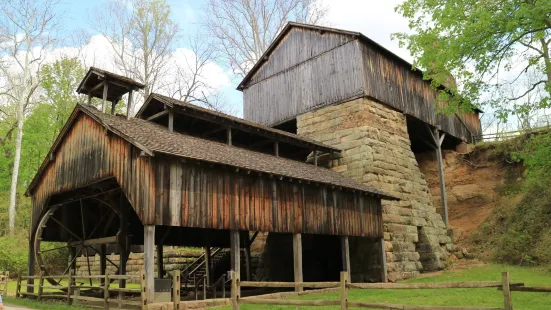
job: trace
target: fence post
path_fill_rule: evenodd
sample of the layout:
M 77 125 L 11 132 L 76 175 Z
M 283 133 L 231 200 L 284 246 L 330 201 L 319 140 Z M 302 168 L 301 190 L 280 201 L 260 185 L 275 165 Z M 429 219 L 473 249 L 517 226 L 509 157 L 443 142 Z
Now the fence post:
M 180 289 L 181 285 L 180 278 L 180 270 L 174 270 L 173 273 L 173 309 L 176 310 L 180 309 Z
M 43 284 L 44 280 L 42 276 L 42 271 L 39 276 L 39 284 L 37 296 L 37 300 L 40 301 L 43 291 Z
M 69 306 L 72 304 L 71 295 L 72 291 L 73 273 L 75 271 L 71 270 L 70 269 L 69 276 L 67 287 L 67 301 L 66 301 Z
M 509 272 L 502 272 L 502 288 L 504 299 L 504 309 L 507 310 L 513 310 L 512 299 L 510 288 L 510 276 Z
M 237 279 L 236 272 L 232 270 L 230 273 L 231 275 L 231 279 L 232 283 L 231 288 L 232 310 L 238 310 L 240 309 L 239 300 L 239 292 L 240 290 L 239 285 L 239 280 Z
M 104 286 L 104 309 L 109 309 L 109 287 L 110 283 L 109 276 L 108 276 L 105 271 Z
M 6 271 L 5 273 L 5 277 L 4 290 L 3 292 L 6 297 L 8 294 L 8 289 L 9 275 L 9 271 Z
M 147 300 L 146 293 L 147 295 L 146 288 L 146 284 L 145 273 L 143 269 L 142 269 L 140 273 L 140 281 L 141 293 L 141 297 L 142 309 L 146 310 L 147 308 L 148 301 Z
M 347 290 L 348 278 L 349 277 L 348 272 L 341 272 L 340 277 L 340 294 L 341 310 L 345 310 L 348 309 L 348 294 Z
M 16 298 L 20 298 L 21 284 L 22 278 L 20 274 L 19 274 L 17 279 L 16 294 L 15 293 Z

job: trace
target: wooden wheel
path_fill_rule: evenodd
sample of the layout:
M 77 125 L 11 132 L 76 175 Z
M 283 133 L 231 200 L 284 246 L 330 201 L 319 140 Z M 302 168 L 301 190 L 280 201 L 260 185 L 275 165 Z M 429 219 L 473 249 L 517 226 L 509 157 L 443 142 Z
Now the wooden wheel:
M 54 206 L 43 215 L 38 224 L 34 237 L 34 250 L 37 263 L 43 276 L 60 275 L 59 279 L 46 278 L 51 285 L 61 285 L 61 281 L 69 272 L 72 266 L 76 264 L 76 258 L 84 254 L 87 266 L 86 270 L 88 275 L 92 275 L 90 257 L 100 253 L 102 246 L 110 244 L 116 244 L 121 231 L 120 224 L 120 216 L 119 211 L 103 200 L 92 198 L 80 200 L 79 206 L 72 205 Z M 47 264 L 69 255 L 68 264 L 61 273 L 51 271 Z M 62 242 L 54 241 L 47 241 L 46 229 L 50 229 L 49 233 L 55 230 L 56 234 L 63 234 L 67 240 Z M 120 264 L 115 263 L 106 256 L 106 262 L 115 267 L 118 275 Z M 69 219 L 62 220 L 64 211 L 70 214 Z M 128 255 L 120 255 L 120 259 L 125 261 L 128 259 Z M 92 285 L 92 279 L 89 279 L 90 285 Z

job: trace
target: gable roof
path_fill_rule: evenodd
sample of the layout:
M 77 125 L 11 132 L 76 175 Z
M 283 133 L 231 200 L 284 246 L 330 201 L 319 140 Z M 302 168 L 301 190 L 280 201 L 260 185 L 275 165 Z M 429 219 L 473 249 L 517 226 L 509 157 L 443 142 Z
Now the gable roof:
M 195 113 L 199 113 L 205 118 L 212 122 L 236 126 L 237 128 L 242 127 L 248 127 L 254 129 L 256 132 L 273 136 L 276 138 L 293 140 L 298 143 L 315 148 L 319 151 L 332 152 L 340 152 L 341 150 L 333 146 L 330 146 L 311 139 L 288 132 L 263 125 L 240 118 L 191 104 L 162 95 L 153 92 L 147 99 L 136 115 L 136 118 L 139 118 L 149 105 L 157 101 L 171 107 L 178 107 Z
M 342 187 L 347 189 L 361 191 L 371 195 L 386 199 L 397 200 L 398 198 L 387 193 L 362 184 L 335 171 L 313 165 L 248 150 L 213 141 L 198 138 L 175 132 L 171 132 L 165 127 L 146 120 L 135 118 L 128 119 L 118 116 L 103 113 L 91 107 L 78 104 L 68 120 L 27 190 L 26 195 L 31 193 L 49 163 L 50 154 L 53 154 L 76 119 L 79 113 L 83 113 L 100 123 L 108 130 L 119 136 L 151 156 L 162 154 L 234 167 L 257 172 L 333 186 Z
M 317 31 L 322 33 L 327 32 L 335 33 L 353 37 L 359 39 L 363 42 L 375 47 L 384 54 L 388 55 L 402 64 L 412 69 L 412 64 L 392 52 L 378 43 L 367 37 L 361 33 L 357 32 L 340 29 L 293 22 L 288 22 L 287 24 L 276 37 L 253 67 L 239 84 L 236 90 L 243 90 L 246 86 L 247 83 L 262 65 L 264 63 L 269 60 L 269 55 L 274 51 L 285 36 L 294 28 L 299 28 Z M 423 72 L 417 69 L 416 72 L 422 76 Z

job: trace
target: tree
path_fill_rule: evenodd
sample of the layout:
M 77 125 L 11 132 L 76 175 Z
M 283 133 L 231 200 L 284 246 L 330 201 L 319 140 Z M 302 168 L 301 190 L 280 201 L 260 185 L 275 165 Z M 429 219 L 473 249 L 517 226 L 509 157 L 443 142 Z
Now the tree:
M 326 10 L 318 0 L 209 0 L 204 7 L 203 26 L 208 34 L 213 40 L 213 44 L 220 53 L 228 65 L 237 76 L 244 77 L 251 68 L 259 59 L 276 36 L 283 28 L 287 22 L 293 20 L 299 22 L 314 24 L 321 23 L 326 14 Z
M 35 93 L 40 84 L 38 69 L 44 58 L 44 53 L 55 41 L 55 36 L 57 25 L 57 17 L 53 10 L 58 1 L 52 0 L 36 1 L 32 0 L 2 0 L 0 19 L 0 52 L 4 57 L 0 70 L 4 84 L 3 94 L 7 103 L 16 105 L 15 118 L 17 124 L 16 131 L 15 151 L 10 190 L 9 217 L 9 231 L 13 234 L 15 226 L 16 202 L 19 170 L 20 166 L 23 131 L 26 110 L 36 97 Z
M 549 52 L 549 46 L 551 39 L 551 1 L 522 0 L 487 1 L 483 0 L 451 0 L 443 1 L 407 0 L 395 9 L 409 20 L 411 33 L 394 34 L 402 46 L 407 45 L 415 59 L 414 67 L 424 69 L 424 78 L 432 80 L 433 86 L 439 90 L 439 99 L 447 104 L 446 110 L 450 112 L 460 109 L 468 110 L 475 106 L 486 106 L 496 110 L 499 117 L 506 120 L 508 116 L 519 111 L 529 94 L 541 94 L 537 101 L 539 108 L 548 108 L 551 104 L 549 96 L 551 92 L 551 60 Z M 457 85 L 452 84 L 448 89 L 437 88 L 448 81 L 450 74 L 457 80 Z M 528 72 L 536 72 L 538 78 L 532 81 L 526 86 Z M 504 97 L 504 90 L 512 88 L 516 90 L 515 95 Z
M 168 63 L 174 52 L 173 44 L 177 38 L 179 31 L 178 25 L 170 18 L 171 9 L 165 0 L 108 0 L 106 4 L 102 5 L 96 13 L 93 25 L 109 42 L 113 51 L 115 64 L 123 74 L 139 81 L 145 85 L 144 96 L 146 97 L 156 89 L 158 80 L 164 75 Z

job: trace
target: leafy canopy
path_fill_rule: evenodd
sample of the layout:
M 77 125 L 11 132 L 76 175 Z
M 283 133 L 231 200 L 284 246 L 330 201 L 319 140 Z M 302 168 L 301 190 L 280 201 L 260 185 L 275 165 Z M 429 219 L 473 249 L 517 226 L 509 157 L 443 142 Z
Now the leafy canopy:
M 551 39 L 551 1 L 523 0 L 407 0 L 395 9 L 409 20 L 410 33 L 400 33 L 392 35 L 399 40 L 401 46 L 407 46 L 415 59 L 414 67 L 423 68 L 425 79 L 431 79 L 434 86 L 445 85 L 449 87 L 447 91 L 440 89 L 440 101 L 449 102 L 448 111 L 455 111 L 460 108 L 466 110 L 476 107 L 490 106 L 496 110 L 499 117 L 506 119 L 509 115 L 526 111 L 526 104 L 533 104 L 537 108 L 548 108 L 551 104 L 550 96 L 551 90 L 551 62 L 549 54 L 549 46 Z M 455 80 L 450 84 L 450 74 Z

